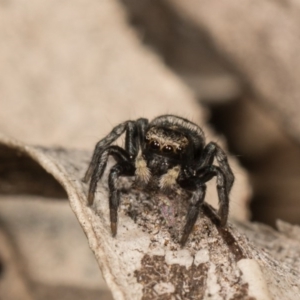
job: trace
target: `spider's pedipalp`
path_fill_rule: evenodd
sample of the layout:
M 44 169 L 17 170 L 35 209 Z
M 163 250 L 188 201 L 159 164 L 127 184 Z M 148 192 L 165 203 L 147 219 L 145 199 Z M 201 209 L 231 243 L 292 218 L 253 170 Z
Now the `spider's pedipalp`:
M 135 162 L 135 169 L 136 167 L 135 175 L 137 180 L 145 184 L 147 184 L 150 180 L 151 176 L 151 172 L 149 168 L 147 167 L 147 163 L 145 159 L 143 157 L 140 151 Z
M 178 165 L 173 168 L 168 170 L 168 172 L 160 177 L 159 183 L 159 187 L 164 190 L 171 188 L 177 183 L 177 179 L 180 171 L 180 166 Z

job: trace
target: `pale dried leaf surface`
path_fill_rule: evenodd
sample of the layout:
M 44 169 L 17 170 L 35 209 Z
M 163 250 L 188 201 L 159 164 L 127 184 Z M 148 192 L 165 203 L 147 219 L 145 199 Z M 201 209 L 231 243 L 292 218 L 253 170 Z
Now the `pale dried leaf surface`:
M 185 210 L 175 201 L 165 205 L 171 209 L 177 209 L 178 216 L 172 230 L 169 226 L 173 216 L 166 216 L 161 206 L 161 195 L 152 196 L 150 208 L 147 208 L 148 193 L 144 191 L 131 189 L 130 182 L 122 182 L 127 192 L 122 197 L 122 203 L 119 215 L 119 225 L 117 238 L 112 238 L 110 232 L 106 180 L 99 186 L 93 207 L 88 207 L 86 201 L 87 186 L 81 180 L 90 158 L 90 152 L 77 150 L 60 149 L 30 146 L 1 136 L 1 143 L 22 155 L 31 157 L 56 179 L 65 189 L 69 197 L 71 206 L 88 238 L 89 244 L 95 255 L 104 277 L 115 299 L 172 299 L 176 296 L 186 299 L 295 299 L 300 292 L 299 279 L 299 263 L 300 245 L 298 241 L 264 226 L 245 223 L 230 224 L 224 229 L 217 229 L 213 212 L 206 206 L 197 223 L 194 231 L 185 247 L 181 248 L 178 243 L 178 231 L 182 225 Z M 132 216 L 132 205 L 135 209 L 135 217 Z M 242 232 L 246 233 L 250 240 Z

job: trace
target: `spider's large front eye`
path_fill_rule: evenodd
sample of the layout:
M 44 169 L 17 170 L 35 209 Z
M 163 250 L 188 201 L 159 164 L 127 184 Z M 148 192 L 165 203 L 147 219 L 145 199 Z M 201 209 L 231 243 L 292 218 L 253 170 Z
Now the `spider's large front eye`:
M 151 141 L 150 143 L 150 147 L 155 150 L 156 150 L 160 149 L 160 145 L 159 142 L 158 142 L 154 140 L 155 141 Z
M 162 150 L 164 153 L 169 153 L 173 152 L 173 147 L 169 145 L 167 145 L 163 147 Z

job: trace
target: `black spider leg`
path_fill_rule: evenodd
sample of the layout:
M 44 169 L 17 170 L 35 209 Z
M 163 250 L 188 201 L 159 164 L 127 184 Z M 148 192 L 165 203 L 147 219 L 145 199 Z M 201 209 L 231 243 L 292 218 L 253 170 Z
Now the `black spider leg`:
M 91 179 L 88 195 L 88 201 L 89 205 L 92 205 L 94 201 L 94 197 L 98 181 L 100 180 L 106 167 L 109 155 L 113 156 L 118 163 L 111 169 L 109 176 L 109 202 L 110 212 L 111 228 L 113 236 L 116 234 L 117 228 L 117 213 L 120 200 L 120 193 L 117 188 L 117 181 L 120 176 L 133 176 L 135 171 L 134 160 L 139 150 L 140 136 L 140 132 L 145 128 L 148 123 L 148 119 L 138 119 L 136 122 L 128 121 L 127 124 L 125 142 L 125 150 L 117 146 L 108 146 L 103 150 L 99 148 L 96 154 L 94 152 L 94 156 L 98 159 L 92 169 L 92 173 L 89 175 Z M 102 144 L 101 142 L 96 145 Z
M 181 245 L 184 246 L 193 228 L 198 216 L 200 209 L 201 206 L 204 200 L 206 192 L 206 186 L 204 183 L 203 185 L 199 185 L 197 189 L 193 194 L 190 200 L 188 211 L 186 219 L 186 223 L 183 232 L 180 242 Z
M 91 179 L 87 198 L 88 200 L 88 204 L 91 205 L 93 204 L 94 200 L 95 193 L 97 186 L 98 181 L 100 180 L 103 174 L 106 167 L 109 155 L 113 156 L 117 162 L 127 161 L 129 160 L 129 156 L 127 152 L 125 150 L 118 146 L 110 146 L 105 149 L 105 150 L 101 152 L 96 168 L 93 169 L 93 174 L 92 172 Z
M 138 133 L 138 134 L 140 149 L 143 150 L 144 148 L 145 142 L 144 144 L 146 130 L 148 126 L 149 121 L 147 120 L 149 119 L 141 118 L 136 121 L 136 122 Z
M 234 181 L 234 176 L 232 171 L 228 163 L 228 161 L 227 157 L 225 153 L 220 147 L 219 145 L 213 142 L 209 142 L 205 147 L 201 156 L 201 161 L 200 159 L 199 165 L 197 169 L 200 169 L 204 167 L 212 165 L 215 157 L 220 167 L 226 178 L 226 183 L 227 193 L 229 194 L 233 185 Z
M 211 179 L 215 175 L 211 171 L 211 167 L 206 167 L 199 172 L 195 172 L 190 170 L 186 167 L 182 169 L 182 170 L 178 177 L 177 181 L 180 186 L 184 189 L 188 190 L 193 191 L 192 197 L 190 198 L 188 210 L 186 220 L 186 222 L 180 242 L 181 246 L 184 246 L 193 228 L 199 214 L 200 209 L 204 201 L 205 196 L 206 192 L 206 187 L 205 183 Z
M 134 122 L 132 121 L 127 121 L 120 124 L 113 128 L 113 130 L 104 138 L 97 143 L 95 147 L 91 161 L 88 168 L 82 181 L 86 183 L 90 180 L 94 171 L 97 167 L 97 165 L 104 150 L 119 137 L 123 134 L 128 127 L 133 127 Z
M 129 154 L 131 159 L 134 160 L 138 154 L 138 150 L 142 148 L 145 135 L 146 128 L 148 124 L 148 119 L 140 118 L 134 123 L 130 123 L 129 122 L 127 132 L 126 130 L 125 147 L 126 150 Z
M 109 189 L 110 192 L 109 197 L 110 219 L 112 236 L 115 236 L 117 232 L 118 210 L 120 202 L 120 192 L 117 186 L 118 178 L 121 176 L 133 176 L 135 172 L 134 162 L 140 148 L 141 142 L 144 136 L 145 129 L 148 123 L 148 119 L 144 119 L 140 118 L 134 124 L 133 122 L 129 123 L 126 133 L 125 142 L 125 150 L 121 148 L 119 150 L 122 155 L 117 158 L 118 163 L 111 169 L 108 179 Z
M 129 160 L 133 160 L 136 156 L 138 151 L 139 144 L 138 137 L 138 132 L 136 126 L 136 122 L 131 121 L 127 121 L 115 127 L 109 135 L 96 144 L 92 160 L 87 171 L 83 180 L 85 182 L 91 179 L 88 196 L 88 201 L 89 205 L 93 205 L 95 190 L 96 192 L 97 183 L 101 178 L 104 172 L 105 168 L 107 164 L 108 156 L 113 155 L 117 159 L 119 151 L 126 151 L 120 147 L 112 146 L 102 146 L 114 142 L 126 129 L 125 147 L 127 154 Z
M 201 169 L 196 172 L 195 176 L 190 176 L 186 173 L 182 173 L 178 180 L 178 182 L 182 188 L 195 190 L 191 198 L 186 220 L 186 224 L 184 228 L 182 237 L 180 242 L 183 247 L 189 235 L 192 230 L 197 218 L 199 211 L 204 200 L 206 188 L 205 183 L 211 179 L 215 176 L 217 177 L 217 189 L 220 207 L 218 213 L 220 217 L 220 225 L 223 226 L 226 224 L 228 216 L 229 206 L 229 199 L 226 184 L 226 178 L 221 168 L 213 165 L 207 166 Z
M 217 185 L 217 189 L 219 201 L 219 207 L 218 214 L 220 218 L 220 226 L 225 226 L 227 222 L 229 211 L 229 193 L 227 188 L 228 186 L 227 182 L 227 178 L 223 170 L 219 167 L 213 165 L 207 168 L 209 168 L 209 173 L 212 177 L 216 176 L 217 180 L 216 181 Z
M 126 150 L 118 146 L 108 146 L 102 153 L 99 159 L 98 165 L 96 169 L 95 168 L 91 177 L 91 182 L 89 187 L 88 200 L 89 205 L 93 204 L 94 198 L 95 193 L 98 182 L 102 176 L 106 166 L 109 155 L 112 155 L 117 162 L 117 163 L 110 171 L 108 179 L 109 191 L 109 200 L 110 218 L 112 235 L 115 236 L 117 229 L 117 221 L 118 215 L 117 215 L 120 199 L 120 193 L 117 187 L 117 180 L 121 175 L 130 176 L 134 175 L 135 168 L 130 159 L 129 155 Z
M 117 232 L 118 209 L 120 202 L 120 192 L 117 186 L 118 178 L 121 176 L 134 176 L 135 168 L 126 151 L 121 148 L 123 152 L 121 157 L 119 157 L 119 161 L 110 171 L 108 180 L 109 190 L 110 191 L 109 196 L 110 221 L 111 227 L 112 236 L 115 236 Z

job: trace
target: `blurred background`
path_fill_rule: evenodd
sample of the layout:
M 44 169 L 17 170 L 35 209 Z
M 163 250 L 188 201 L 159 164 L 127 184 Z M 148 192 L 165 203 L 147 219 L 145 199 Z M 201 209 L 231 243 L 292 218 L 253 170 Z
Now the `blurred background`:
M 179 114 L 207 127 L 209 137 L 217 132 L 217 141 L 225 144 L 233 157 L 238 160 L 247 174 L 251 189 L 242 184 L 240 189 L 248 189 L 244 194 L 251 195 L 248 212 L 252 220 L 275 226 L 276 218 L 300 225 L 300 99 L 300 55 L 299 4 L 293 1 L 278 2 L 263 2 L 248 0 L 239 3 L 231 0 L 222 2 L 215 0 L 163 0 L 159 1 L 143 0 L 82 0 L 48 1 L 0 0 L 0 132 L 23 142 L 41 145 L 92 149 L 95 143 L 115 125 L 122 121 L 142 116 L 150 118 L 165 113 Z M 0 153 L 0 299 L 111 299 L 83 234 L 66 201 L 66 194 L 51 176 L 47 177 L 33 162 L 24 161 L 2 147 Z M 23 182 L 13 170 L 23 169 L 29 180 Z M 29 181 L 40 181 L 44 181 L 33 186 Z M 237 178 L 243 172 L 236 171 Z

